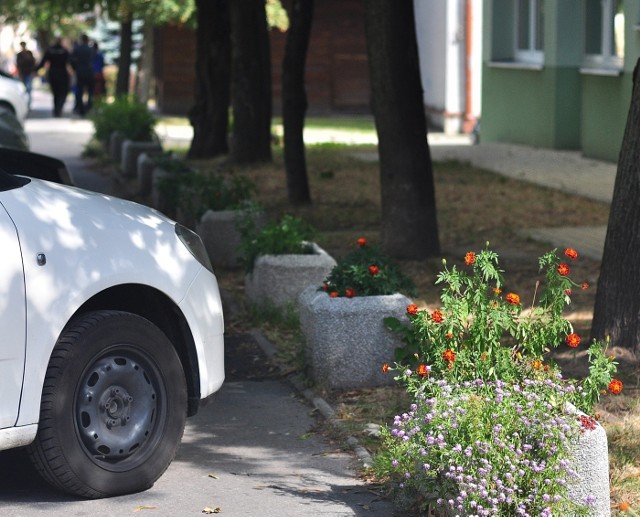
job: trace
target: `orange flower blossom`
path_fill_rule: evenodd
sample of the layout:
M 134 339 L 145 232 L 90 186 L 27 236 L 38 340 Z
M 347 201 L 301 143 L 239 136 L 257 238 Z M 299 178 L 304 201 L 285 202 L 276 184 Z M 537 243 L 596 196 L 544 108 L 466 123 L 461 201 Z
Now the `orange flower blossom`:
M 335 298 L 339 296 L 339 293 L 337 291 L 333 291 L 329 293 L 329 295 L 331 298 Z
M 351 288 L 347 288 L 345 291 L 345 296 L 348 298 L 353 298 L 356 294 L 356 293 L 355 289 Z
M 575 260 L 578 256 L 578 254 L 576 250 L 572 248 L 567 248 L 565 251 L 565 256 L 566 256 L 572 260 Z
M 442 312 L 441 311 L 436 309 L 432 312 L 431 317 L 432 321 L 436 323 L 441 323 L 444 321 L 444 317 Z
M 506 296 L 506 300 L 509 304 L 514 305 L 519 305 L 520 303 L 520 296 L 514 293 L 508 293 Z
M 569 266 L 565 263 L 560 263 L 557 269 L 558 273 L 562 276 L 566 276 L 569 274 L 570 270 Z
M 367 245 L 368 241 L 366 238 L 362 237 L 361 237 L 357 239 L 357 242 L 358 246 L 363 247 Z
M 370 265 L 368 269 L 368 271 L 370 275 L 375 276 L 379 274 L 379 267 L 375 265 Z
M 447 362 L 451 363 L 455 361 L 456 353 L 451 350 L 452 349 L 446 349 L 442 354 L 443 359 Z
M 609 383 L 608 388 L 609 392 L 613 394 L 618 394 L 622 391 L 623 387 L 623 383 L 619 380 L 618 379 L 614 379 Z
M 389 369 L 389 365 L 388 363 L 384 363 L 382 366 L 381 371 L 382 369 L 382 373 L 387 373 Z
M 414 304 L 409 304 L 406 309 L 406 312 L 411 315 L 414 315 L 418 313 L 418 306 Z
M 574 333 L 570 333 L 566 338 L 567 345 L 572 348 L 575 348 L 579 346 L 581 339 L 579 335 Z
M 429 373 L 430 369 L 426 364 L 420 364 L 417 369 L 416 373 L 420 376 L 422 377 L 426 377 Z
M 474 264 L 476 259 L 476 255 L 474 251 L 470 251 L 465 254 L 464 260 L 466 265 L 470 266 Z

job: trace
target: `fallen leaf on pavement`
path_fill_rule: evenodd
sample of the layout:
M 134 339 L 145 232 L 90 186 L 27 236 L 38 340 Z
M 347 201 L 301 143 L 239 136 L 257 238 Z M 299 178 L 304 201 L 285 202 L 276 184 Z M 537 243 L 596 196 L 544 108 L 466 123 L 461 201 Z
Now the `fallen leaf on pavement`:
M 148 506 L 143 505 L 139 506 L 132 511 L 137 512 L 139 512 L 143 510 L 152 510 L 157 509 L 157 506 Z
M 202 510 L 202 513 L 207 514 L 215 514 L 222 513 L 222 509 L 219 507 L 214 508 L 206 507 Z

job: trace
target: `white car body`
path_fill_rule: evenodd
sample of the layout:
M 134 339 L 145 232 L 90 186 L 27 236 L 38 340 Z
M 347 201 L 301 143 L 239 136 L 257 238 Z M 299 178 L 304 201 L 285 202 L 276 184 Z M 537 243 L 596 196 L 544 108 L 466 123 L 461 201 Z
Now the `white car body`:
M 5 76 L 0 74 L 0 108 L 4 108 L 10 110 L 15 116 L 23 126 L 29 112 L 29 98 L 23 83 L 17 79 Z
M 34 440 L 38 427 L 45 376 L 54 347 L 70 321 L 89 310 L 124 310 L 144 316 L 170 336 L 182 332 L 180 357 L 188 388 L 190 415 L 196 412 L 199 401 L 215 393 L 222 385 L 224 378 L 223 314 L 216 277 L 196 257 L 176 232 L 176 223 L 148 207 L 103 195 L 45 181 L 11 176 L 1 172 L 6 177 L 28 182 L 14 188 L 0 187 L 0 321 L 3 334 L 0 347 L 0 450 L 28 444 Z

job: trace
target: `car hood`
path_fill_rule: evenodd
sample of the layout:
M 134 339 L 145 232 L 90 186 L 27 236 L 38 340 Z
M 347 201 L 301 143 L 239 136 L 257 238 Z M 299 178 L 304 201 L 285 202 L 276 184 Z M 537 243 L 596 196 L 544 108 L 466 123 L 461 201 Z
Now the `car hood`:
M 0 193 L 0 201 L 15 223 L 21 244 L 26 280 L 50 274 L 47 280 L 68 286 L 72 294 L 82 298 L 92 295 L 87 290 L 101 290 L 117 284 L 140 283 L 162 290 L 178 303 L 202 266 L 196 261 L 175 233 L 175 222 L 153 209 L 133 202 L 68 186 L 32 179 L 27 185 Z M 44 252 L 47 262 L 47 268 L 36 267 L 36 257 Z

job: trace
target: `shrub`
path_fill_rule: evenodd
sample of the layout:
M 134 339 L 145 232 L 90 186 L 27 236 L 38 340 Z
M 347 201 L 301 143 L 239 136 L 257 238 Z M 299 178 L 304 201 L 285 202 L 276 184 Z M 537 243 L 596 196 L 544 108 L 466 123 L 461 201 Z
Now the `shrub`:
M 365 238 L 358 238 L 358 248 L 350 253 L 343 259 L 339 261 L 329 274 L 322 287 L 332 297 L 344 296 L 348 297 L 361 296 L 387 295 L 396 293 L 413 294 L 415 289 L 413 282 L 401 272 L 397 264 L 382 254 L 377 246 L 371 246 Z
M 136 141 L 151 141 L 155 138 L 154 127 L 157 119 L 149 110 L 146 105 L 129 96 L 122 96 L 117 98 L 112 102 L 102 101 L 96 104 L 89 115 L 94 125 L 95 138 L 102 142 L 107 142 L 114 131 L 120 131 L 128 139 Z
M 308 254 L 314 253 L 311 242 L 317 231 L 301 219 L 291 215 L 286 214 L 277 221 L 269 223 L 259 229 L 252 214 L 249 210 L 238 224 L 241 234 L 240 254 L 246 271 L 251 273 L 256 258 L 261 255 Z

